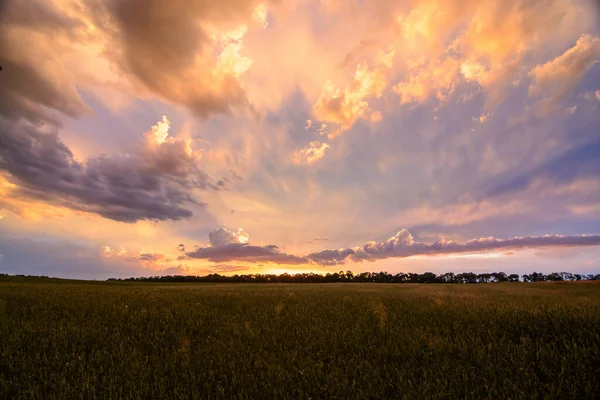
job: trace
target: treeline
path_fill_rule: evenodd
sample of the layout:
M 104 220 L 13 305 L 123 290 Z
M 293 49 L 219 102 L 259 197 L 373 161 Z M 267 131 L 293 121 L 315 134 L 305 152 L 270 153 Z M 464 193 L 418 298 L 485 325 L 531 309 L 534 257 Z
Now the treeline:
M 152 276 L 153 277 L 110 278 L 109 281 L 171 282 L 217 282 L 240 283 L 323 283 L 356 282 L 401 283 L 444 283 L 471 284 L 505 282 L 534 282 L 557 281 L 593 281 L 600 280 L 600 274 L 592 274 L 586 275 L 564 272 L 545 274 L 537 272 L 522 275 L 500 272 L 475 274 L 471 272 L 455 274 L 451 272 L 438 275 L 431 272 L 420 273 L 402 273 L 392 274 L 385 272 L 365 272 L 358 274 L 354 274 L 350 271 L 321 274 L 312 273 L 282 274 L 250 274 L 227 276 L 212 274 L 204 276 L 180 275 Z

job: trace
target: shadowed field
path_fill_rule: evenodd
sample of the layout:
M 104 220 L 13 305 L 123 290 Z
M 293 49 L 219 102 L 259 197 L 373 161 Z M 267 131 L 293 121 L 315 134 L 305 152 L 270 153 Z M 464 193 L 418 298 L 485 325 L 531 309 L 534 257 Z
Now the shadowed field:
M 319 284 L 214 284 L 68 283 L 17 281 L 0 282 L 0 398 L 271 398 L 521 398 L 599 398 L 600 389 L 600 285 L 596 282 L 568 283 L 453 285 Z

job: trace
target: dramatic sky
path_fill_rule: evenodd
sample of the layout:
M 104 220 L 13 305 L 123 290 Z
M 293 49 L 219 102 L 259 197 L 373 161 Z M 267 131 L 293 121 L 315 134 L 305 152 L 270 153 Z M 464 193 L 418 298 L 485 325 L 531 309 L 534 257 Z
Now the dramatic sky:
M 600 272 L 600 7 L 595 0 L 276 0 L 263 2 L 251 0 L 7 0 L 0 2 L 0 214 L 0 272 L 86 278 L 98 278 L 171 274 L 316 272 L 345 270 L 398 272 L 499 271 L 523 273 L 534 271 Z

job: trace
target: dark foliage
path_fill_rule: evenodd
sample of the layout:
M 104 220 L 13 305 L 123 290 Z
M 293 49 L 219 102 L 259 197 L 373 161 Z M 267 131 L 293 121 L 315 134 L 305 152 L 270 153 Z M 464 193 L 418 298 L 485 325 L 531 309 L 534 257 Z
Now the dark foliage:
M 212 274 L 204 276 L 182 275 L 174 275 L 128 278 L 124 279 L 110 278 L 109 281 L 171 282 L 214 282 L 241 283 L 330 283 L 349 282 L 408 283 L 450 283 L 465 284 L 511 282 L 577 281 L 587 280 L 591 281 L 600 280 L 600 274 L 591 274 L 585 275 L 566 272 L 552 273 L 547 275 L 537 272 L 520 276 L 516 274 L 507 274 L 503 272 L 485 273 L 477 274 L 470 272 L 456 274 L 451 272 L 438 275 L 431 272 L 419 273 L 398 273 L 394 275 L 387 272 L 363 272 L 355 275 L 350 271 L 341 271 L 333 273 L 328 273 L 324 275 L 314 273 L 282 274 L 278 275 L 272 274 L 250 274 L 227 276 Z

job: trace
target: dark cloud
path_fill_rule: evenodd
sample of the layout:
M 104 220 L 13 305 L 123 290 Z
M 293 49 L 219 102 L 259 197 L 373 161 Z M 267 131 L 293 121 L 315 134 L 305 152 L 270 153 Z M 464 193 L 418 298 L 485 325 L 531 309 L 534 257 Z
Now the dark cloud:
M 93 39 L 97 42 L 99 33 L 92 34 L 83 21 L 59 11 L 49 3 L 33 0 L 28 2 L 10 1 L 0 3 L 0 53 L 3 57 L 3 71 L 0 80 L 0 172 L 6 172 L 9 180 L 18 186 L 10 195 L 23 200 L 32 199 L 83 211 L 95 213 L 114 220 L 129 222 L 145 219 L 152 220 L 180 219 L 189 217 L 193 214 L 184 204 L 201 204 L 191 196 L 191 189 L 220 189 L 204 173 L 198 170 L 185 142 L 170 138 L 158 144 L 147 139 L 134 155 L 116 155 L 95 157 L 84 162 L 74 160 L 72 152 L 60 139 L 54 128 L 61 125 L 61 115 L 76 118 L 89 110 L 78 94 L 73 74 L 68 73 L 61 59 L 62 54 L 73 43 L 81 44 Z M 111 25 L 109 16 L 100 12 L 99 24 L 105 28 Z M 87 2 L 79 11 L 89 6 L 102 11 L 99 3 Z M 42 125 L 51 126 L 50 131 L 40 129 Z
M 355 253 L 354 249 L 347 248 L 349 249 L 326 249 L 318 252 L 312 253 L 308 256 L 310 260 L 317 264 L 330 266 L 339 264 L 343 264 L 347 258 Z
M 600 246 L 600 235 L 576 236 L 548 235 L 542 236 L 516 237 L 504 240 L 491 237 L 485 238 L 473 239 L 461 244 L 451 240 L 440 239 L 432 244 L 428 244 L 418 241 L 406 230 L 402 230 L 392 237 L 380 242 L 369 242 L 360 247 L 336 249 L 326 249 L 303 256 L 281 253 L 276 245 L 257 246 L 236 242 L 235 233 L 224 228 L 220 228 L 211 232 L 211 245 L 206 247 L 198 247 L 193 251 L 179 257 L 180 260 L 189 259 L 205 259 L 215 262 L 243 261 L 248 262 L 269 262 L 279 264 L 305 264 L 310 263 L 326 266 L 340 265 L 349 262 L 374 261 L 382 259 L 398 257 L 402 258 L 420 255 L 436 255 L 500 251 L 507 252 L 524 248 L 554 248 Z M 244 239 L 249 238 L 246 233 Z
M 138 256 L 137 260 L 142 261 L 158 262 L 159 261 L 166 261 L 165 258 L 166 258 L 163 254 L 157 253 L 143 253 Z
M 33 199 L 78 210 L 95 213 L 110 219 L 126 222 L 134 222 L 140 220 L 177 220 L 193 216 L 186 204 L 204 205 L 192 196 L 191 191 L 195 188 L 203 189 L 216 188 L 202 171 L 198 170 L 190 155 L 185 151 L 183 142 L 170 138 L 162 144 L 154 144 L 153 150 L 144 147 L 135 155 L 118 155 L 93 157 L 84 163 L 75 160 L 71 151 L 60 139 L 56 132 L 42 132 L 26 122 L 12 123 L 0 117 L 0 171 L 8 172 L 8 179 L 18 186 L 10 195 L 22 199 Z
M 276 245 L 258 246 L 250 245 L 246 243 L 231 243 L 216 247 L 208 246 L 210 247 L 199 248 L 194 251 L 186 253 L 187 257 L 194 259 L 207 259 L 214 262 L 242 261 L 251 262 L 269 262 L 279 264 L 301 264 L 309 262 L 306 258 L 280 252 Z
M 349 261 L 372 261 L 395 257 L 407 257 L 419 255 L 436 255 L 493 251 L 506 251 L 524 248 L 560 247 L 575 247 L 600 246 L 600 235 L 580 236 L 572 236 L 552 235 L 525 237 L 516 237 L 504 240 L 491 237 L 487 238 L 474 239 L 462 244 L 449 240 L 442 239 L 432 244 L 428 244 L 417 241 L 407 230 L 401 230 L 396 235 L 382 242 L 369 242 L 361 247 L 335 250 L 323 250 L 319 252 L 309 254 L 306 258 L 317 264 L 324 265 L 332 265 L 343 264 Z
M 256 246 L 248 244 L 249 234 L 241 229 L 234 231 L 223 228 L 219 228 L 209 232 L 209 238 L 210 246 L 204 247 L 196 247 L 194 251 L 185 253 L 185 256 L 180 256 L 179 259 L 207 259 L 214 262 L 244 261 L 249 262 L 269 262 L 279 264 L 301 264 L 309 262 L 306 258 L 280 252 L 277 246 L 273 245 L 260 246 Z
M 59 38 L 66 37 L 77 40 L 84 40 L 79 32 L 83 32 L 82 22 L 60 13 L 46 2 L 36 1 L 0 1 L 0 51 L 3 70 L 0 82 L 0 116 L 15 121 L 24 118 L 34 123 L 59 124 L 59 113 L 72 117 L 77 117 L 85 113 L 88 109 L 78 94 L 75 86 L 69 76 L 62 73 L 64 69 L 62 63 L 58 60 L 56 48 L 51 47 L 57 44 Z M 36 37 L 33 32 L 40 34 Z

